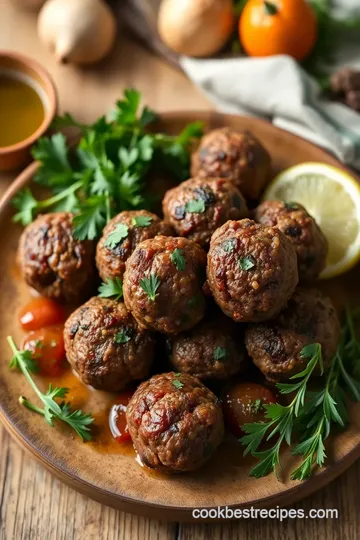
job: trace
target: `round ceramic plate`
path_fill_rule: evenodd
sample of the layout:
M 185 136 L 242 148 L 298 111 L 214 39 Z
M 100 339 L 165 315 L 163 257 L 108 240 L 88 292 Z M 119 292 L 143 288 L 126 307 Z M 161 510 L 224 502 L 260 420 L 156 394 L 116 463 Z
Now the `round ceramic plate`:
M 0 203 L 0 292 L 0 348 L 1 352 L 0 375 L 0 413 L 5 426 L 17 441 L 59 478 L 77 490 L 105 504 L 127 511 L 163 519 L 190 521 L 192 508 L 225 506 L 241 508 L 248 506 L 272 506 L 290 504 L 324 486 L 340 474 L 360 456 L 360 406 L 352 406 L 351 423 L 347 430 L 330 440 L 327 450 L 329 458 L 328 466 L 303 483 L 289 481 L 289 471 L 294 467 L 293 459 L 289 453 L 283 453 L 283 469 L 278 481 L 273 474 L 259 480 L 247 476 L 252 463 L 242 458 L 242 448 L 237 444 L 224 443 L 212 460 L 202 469 L 196 473 L 167 477 L 149 473 L 136 462 L 133 451 L 118 451 L 119 444 L 105 444 L 100 440 L 94 443 L 82 443 L 77 436 L 58 424 L 53 429 L 40 417 L 19 405 L 18 397 L 23 394 L 34 397 L 22 374 L 8 370 L 10 355 L 5 336 L 11 334 L 19 344 L 22 338 L 16 316 L 17 310 L 30 299 L 29 291 L 16 272 L 15 257 L 21 227 L 10 221 L 13 213 L 10 201 L 16 192 L 30 183 L 37 167 L 34 163 L 26 169 L 12 185 Z M 319 161 L 343 168 L 334 158 L 320 149 L 261 120 L 210 113 L 177 113 L 162 116 L 158 127 L 172 133 L 178 133 L 188 123 L 197 119 L 204 121 L 206 129 L 228 126 L 251 130 L 267 148 L 272 155 L 275 173 L 290 166 L 306 161 Z M 73 405 L 94 412 L 98 423 L 105 416 L 113 396 L 83 388 L 76 391 L 73 387 L 80 384 L 74 377 L 71 381 L 63 380 L 64 385 L 69 385 L 74 393 Z M 348 298 L 360 297 L 357 269 L 341 278 L 321 283 L 321 287 L 341 306 Z M 38 380 L 39 387 L 45 388 L 45 381 Z

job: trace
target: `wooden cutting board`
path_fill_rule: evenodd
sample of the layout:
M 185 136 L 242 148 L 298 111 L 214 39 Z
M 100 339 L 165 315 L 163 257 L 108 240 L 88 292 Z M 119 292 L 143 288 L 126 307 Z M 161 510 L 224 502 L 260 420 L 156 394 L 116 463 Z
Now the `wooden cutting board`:
M 146 46 L 158 54 L 162 56 L 170 63 L 180 68 L 178 56 L 164 45 L 159 36 L 156 29 L 157 24 L 157 15 L 161 0 L 111 0 L 111 4 L 118 17 L 120 23 L 124 23 Z

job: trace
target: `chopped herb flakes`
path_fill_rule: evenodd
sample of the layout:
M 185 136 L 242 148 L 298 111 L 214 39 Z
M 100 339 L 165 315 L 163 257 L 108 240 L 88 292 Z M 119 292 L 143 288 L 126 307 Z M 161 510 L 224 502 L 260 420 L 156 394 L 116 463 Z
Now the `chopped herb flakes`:
M 181 249 L 177 248 L 171 253 L 170 258 L 172 262 L 175 266 L 177 270 L 181 271 L 185 270 L 186 263 L 184 255 L 184 251 Z
M 235 248 L 236 250 L 236 245 L 237 243 L 235 238 L 230 239 L 226 240 L 222 243 L 222 247 L 225 252 L 230 253 L 234 252 Z
M 122 223 L 118 223 L 113 231 L 109 234 L 104 243 L 105 246 L 111 248 L 111 249 L 115 248 L 118 244 L 128 236 L 128 227 L 124 224 Z
M 239 263 L 241 270 L 248 271 L 253 268 L 255 267 L 255 263 L 252 257 L 250 256 L 246 256 L 248 257 L 241 258 L 239 259 Z
M 227 352 L 225 348 L 220 347 L 216 347 L 214 350 L 214 355 L 213 355 L 215 360 L 220 360 L 226 358 Z
M 298 208 L 298 204 L 294 202 L 284 202 L 284 206 L 287 210 L 291 211 L 292 210 L 297 210 Z
M 192 199 L 185 204 L 185 211 L 191 213 L 203 213 L 205 210 L 205 204 L 204 200 L 200 199 Z
M 115 335 L 115 339 L 116 343 L 121 344 L 123 344 L 129 342 L 131 339 L 131 330 L 129 329 L 123 329 Z
M 261 399 L 256 399 L 258 400 L 254 400 L 250 405 L 251 410 L 255 415 L 259 413 L 263 405 L 263 403 Z
M 175 378 L 172 382 L 173 386 L 177 389 L 182 389 L 184 385 L 178 378 Z M 178 375 L 180 375 L 179 373 Z
M 144 216 L 141 215 L 137 216 L 132 219 L 132 223 L 135 228 L 139 228 L 140 227 L 142 228 L 150 226 L 151 222 L 152 224 L 153 218 L 150 216 Z
M 149 278 L 145 277 L 139 281 L 141 287 L 145 292 L 148 296 L 151 301 L 153 302 L 155 301 L 156 293 L 161 283 L 159 278 L 154 274 L 151 274 Z

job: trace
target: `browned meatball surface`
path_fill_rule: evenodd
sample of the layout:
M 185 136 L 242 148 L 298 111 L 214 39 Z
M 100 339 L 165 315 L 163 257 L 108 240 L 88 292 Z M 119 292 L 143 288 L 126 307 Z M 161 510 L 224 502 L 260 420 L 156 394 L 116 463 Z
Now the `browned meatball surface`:
M 248 352 L 256 365 L 270 381 L 276 381 L 287 380 L 293 375 L 302 371 L 307 365 L 309 358 L 301 357 L 301 350 L 308 344 L 321 343 L 324 363 L 325 368 L 336 352 L 340 336 L 340 324 L 334 307 L 330 299 L 315 289 L 299 289 L 295 293 L 284 310 L 273 320 L 265 323 L 249 325 L 245 333 L 245 341 Z
M 144 464 L 150 467 L 166 473 L 175 473 L 195 470 L 203 465 L 212 455 L 223 439 L 224 433 L 223 417 L 220 403 L 216 396 L 196 378 L 186 374 L 165 373 L 155 376 L 141 384 L 127 406 L 126 414 L 129 431 L 135 448 Z
M 297 260 L 295 251 L 290 241 L 278 229 L 257 224 L 249 219 L 238 221 L 229 221 L 220 228 L 213 234 L 208 255 L 207 275 L 208 285 L 215 300 L 225 314 L 232 318 L 237 322 L 253 322 L 271 319 L 283 308 L 293 293 L 298 282 Z
M 23 276 L 27 284 L 35 289 L 43 296 L 65 302 L 75 302 L 83 299 L 94 290 L 96 283 L 96 278 L 94 258 L 94 244 L 90 241 L 81 241 L 74 238 L 72 222 L 73 214 L 65 212 L 58 212 L 41 215 L 25 228 L 20 238 L 18 254 L 18 259 Z
M 205 278 L 206 255 L 203 249 L 197 244 L 184 238 L 158 236 L 153 239 L 147 240 L 138 245 L 127 262 L 123 286 L 124 300 L 128 308 L 142 327 L 164 333 L 176 334 L 192 327 L 202 319 L 205 311 L 205 299 L 202 289 Z
M 154 214 L 144 210 L 136 211 L 124 211 L 117 215 L 108 223 L 104 229 L 103 234 L 97 245 L 96 254 L 96 263 L 100 276 L 104 282 L 109 279 L 119 278 L 122 279 L 125 271 L 125 265 L 126 261 L 139 243 L 143 241 L 159 235 L 170 236 L 173 232 L 171 226 L 163 222 L 159 217 Z
M 193 154 L 192 159 L 191 176 L 204 178 L 217 177 L 227 178 L 233 182 L 246 199 L 257 199 L 271 177 L 271 159 L 269 154 L 255 136 L 248 132 L 225 127 L 211 131 L 202 138 L 198 150 Z
M 198 243 L 204 247 L 208 246 L 211 236 L 216 229 L 230 219 L 237 220 L 248 216 L 248 211 L 246 203 L 238 189 L 229 181 L 225 179 L 194 179 L 186 181 L 167 192 L 163 201 L 163 213 L 165 218 L 173 227 L 179 236 L 183 236 Z
M 148 331 L 141 329 L 124 304 L 108 299 L 93 297 L 89 301 L 72 313 L 65 324 L 64 332 L 65 348 L 68 361 L 84 383 L 90 385 L 99 390 L 114 391 L 122 390 L 132 382 L 148 377 L 153 359 L 154 347 L 154 339 Z
M 237 373 L 245 368 L 244 353 L 244 338 L 240 326 L 220 313 L 209 315 L 193 328 L 168 340 L 168 347 L 172 364 L 176 371 L 188 373 L 202 379 L 225 379 Z
M 325 267 L 328 250 L 328 242 L 314 219 L 308 213 L 304 207 L 297 203 L 288 203 L 281 201 L 273 200 L 264 202 L 255 210 L 255 220 L 264 225 L 272 226 L 276 227 L 282 231 L 292 243 L 296 251 L 297 256 L 299 277 L 300 281 L 311 281 L 316 279 Z

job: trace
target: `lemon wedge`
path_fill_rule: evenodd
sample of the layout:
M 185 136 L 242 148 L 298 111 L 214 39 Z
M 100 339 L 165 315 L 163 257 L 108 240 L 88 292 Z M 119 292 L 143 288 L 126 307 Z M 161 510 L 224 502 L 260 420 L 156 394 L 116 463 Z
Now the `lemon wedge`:
M 349 174 L 337 168 L 321 163 L 310 162 L 294 166 L 280 173 L 271 183 L 263 196 L 263 200 L 280 199 L 289 202 L 293 201 L 302 204 L 315 219 L 329 242 L 329 251 L 326 267 L 321 274 L 320 278 L 331 278 L 347 271 L 355 265 L 360 259 L 360 184 Z

